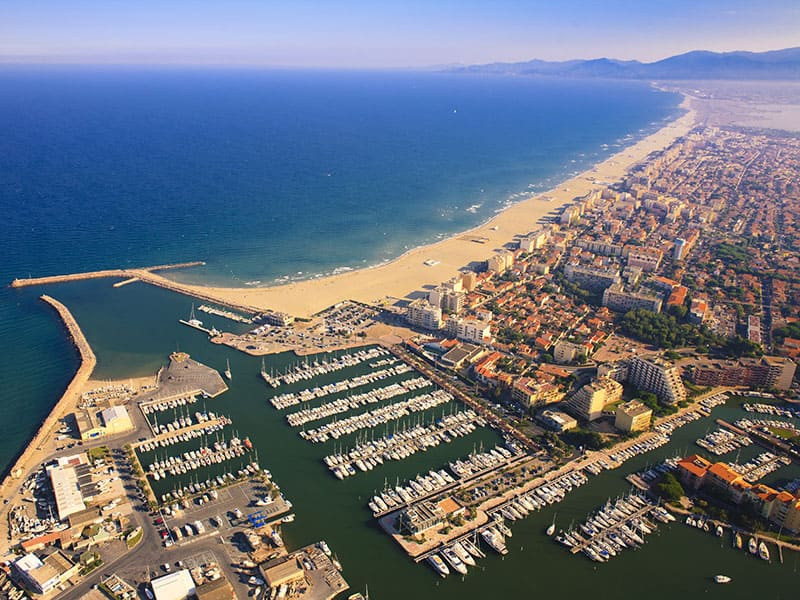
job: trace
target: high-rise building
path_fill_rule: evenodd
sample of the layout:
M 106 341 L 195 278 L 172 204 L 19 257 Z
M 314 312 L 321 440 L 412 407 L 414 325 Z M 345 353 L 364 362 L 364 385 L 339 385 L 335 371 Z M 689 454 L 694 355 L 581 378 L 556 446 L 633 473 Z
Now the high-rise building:
M 585 385 L 572 395 L 567 402 L 567 409 L 577 417 L 591 421 L 601 417 L 603 408 L 606 404 L 616 402 L 622 398 L 623 386 L 619 383 L 611 379 L 598 379 Z
M 406 318 L 411 325 L 422 328 L 432 330 L 439 330 L 442 326 L 442 311 L 440 307 L 430 304 L 426 298 L 420 298 L 411 302 L 407 308 Z
M 681 380 L 679 368 L 672 364 L 659 358 L 649 359 L 634 356 L 630 361 L 628 367 L 628 381 L 639 389 L 656 394 L 660 402 L 670 405 L 685 400 L 686 396 L 685 388 Z

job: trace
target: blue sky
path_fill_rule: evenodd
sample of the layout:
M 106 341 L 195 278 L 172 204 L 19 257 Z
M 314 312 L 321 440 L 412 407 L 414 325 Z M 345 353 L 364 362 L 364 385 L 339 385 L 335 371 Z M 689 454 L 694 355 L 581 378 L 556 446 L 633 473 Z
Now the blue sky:
M 461 62 L 466 64 L 539 58 L 557 60 L 606 56 L 623 59 L 654 60 L 693 49 L 726 50 L 742 49 L 758 51 L 800 45 L 800 0 L 721 1 L 715 0 L 555 0 L 550 2 L 503 0 L 310 1 L 236 0 L 213 2 L 201 0 L 1 0 L 0 5 L 0 60 L 7 62 L 183 63 L 321 67 L 410 67 Z

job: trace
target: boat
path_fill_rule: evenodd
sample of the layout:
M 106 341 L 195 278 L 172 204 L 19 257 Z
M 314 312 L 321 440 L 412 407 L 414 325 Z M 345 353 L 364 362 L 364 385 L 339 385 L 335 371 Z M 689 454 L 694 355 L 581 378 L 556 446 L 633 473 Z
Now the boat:
M 714 581 L 719 584 L 725 584 L 730 582 L 731 578 L 725 575 L 718 575 L 714 576 Z
M 245 437 L 243 441 L 243 443 L 248 450 L 252 449 L 253 447 L 253 445 L 249 438 L 250 437 Z
M 546 533 L 548 536 L 552 536 L 555 532 L 556 529 L 555 522 L 556 515 L 554 513 L 554 517 L 552 522 L 548 528 L 546 529 Z
M 445 578 L 450 572 L 447 566 L 438 554 L 433 554 L 426 559 L 442 578 Z
M 715 532 L 717 537 L 722 537 L 724 533 L 723 529 L 721 525 L 717 525 L 716 528 Z
M 228 380 L 232 380 L 232 376 L 230 368 L 229 360 L 227 358 L 226 361 L 226 369 L 224 373 Z
M 734 536 L 734 546 L 738 549 L 742 549 L 743 545 L 742 535 L 738 532 L 736 532 Z
M 757 552 L 757 543 L 755 539 L 756 538 L 751 538 L 748 542 L 748 549 L 751 554 L 755 555 Z
M 489 527 L 489 528 L 482 530 L 480 534 L 482 538 L 490 547 L 501 555 L 505 555 L 508 551 L 502 537 L 493 527 Z
M 445 548 L 441 554 L 453 569 L 461 574 L 466 575 L 467 573 L 467 568 L 463 561 L 461 560 L 451 548 Z
M 320 541 L 318 545 L 321 550 L 328 556 L 331 556 L 332 553 L 329 547 L 325 541 L 323 540 L 324 541 Z
M 473 557 L 465 548 L 460 542 L 455 542 L 451 547 L 453 551 L 458 557 L 462 562 L 469 566 L 476 566 L 476 563 Z
M 767 545 L 762 541 L 758 544 L 758 553 L 759 557 L 763 560 L 769 561 L 770 555 Z

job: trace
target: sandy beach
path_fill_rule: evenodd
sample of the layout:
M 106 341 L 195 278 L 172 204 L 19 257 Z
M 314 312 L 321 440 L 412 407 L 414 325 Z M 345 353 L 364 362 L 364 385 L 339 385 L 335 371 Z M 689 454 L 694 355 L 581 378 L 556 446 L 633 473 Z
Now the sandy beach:
M 309 316 L 345 299 L 376 303 L 406 298 L 428 286 L 447 280 L 459 270 L 473 263 L 485 260 L 515 236 L 537 228 L 537 222 L 546 215 L 597 187 L 599 182 L 614 182 L 623 177 L 628 169 L 652 152 L 666 147 L 677 138 L 686 134 L 695 125 L 695 115 L 685 100 L 682 105 L 688 112 L 656 132 L 551 190 L 514 204 L 481 226 L 430 245 L 418 247 L 386 264 L 322 278 L 263 288 L 241 288 L 209 287 L 179 283 L 159 275 L 149 274 L 147 280 L 168 282 L 170 288 L 217 299 L 226 303 L 282 311 L 298 316 Z M 484 244 L 472 241 L 478 237 L 487 239 Z M 424 263 L 429 260 L 438 262 L 431 267 Z

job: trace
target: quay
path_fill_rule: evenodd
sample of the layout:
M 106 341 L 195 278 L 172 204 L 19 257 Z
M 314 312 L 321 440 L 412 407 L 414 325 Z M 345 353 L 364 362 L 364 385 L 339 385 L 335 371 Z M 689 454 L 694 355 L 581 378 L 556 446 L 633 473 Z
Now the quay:
M 499 464 L 488 467 L 465 478 L 458 479 L 454 482 L 417 496 L 415 496 L 411 502 L 404 502 L 402 505 L 390 507 L 373 515 L 377 520 L 387 515 L 409 507 L 421 501 L 429 499 L 438 495 L 443 495 L 453 491 L 456 491 L 489 476 L 494 476 L 499 472 L 505 469 L 513 468 L 531 460 L 532 457 L 523 453 L 512 457 Z
M 405 362 L 411 365 L 439 386 L 452 394 L 457 399 L 471 408 L 490 425 L 502 434 L 506 434 L 514 438 L 528 450 L 539 451 L 539 447 L 527 436 L 520 431 L 506 423 L 483 404 L 470 396 L 454 385 L 423 361 L 415 357 L 403 349 L 393 346 L 384 346 L 396 356 Z

